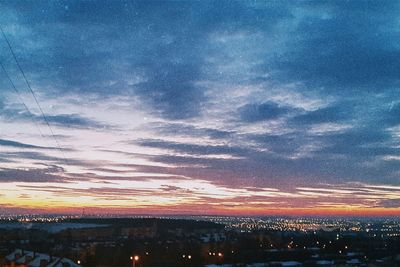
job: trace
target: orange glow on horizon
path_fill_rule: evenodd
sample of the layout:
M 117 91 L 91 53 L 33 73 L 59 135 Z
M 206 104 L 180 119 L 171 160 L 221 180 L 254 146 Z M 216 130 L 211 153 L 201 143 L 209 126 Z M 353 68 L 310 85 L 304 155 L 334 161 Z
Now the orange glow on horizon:
M 181 206 L 168 207 L 162 206 L 157 206 L 145 208 L 108 207 L 92 207 L 46 206 L 20 206 L 14 205 L 7 207 L 11 209 L 17 209 L 21 211 L 25 214 L 73 214 L 78 215 L 82 213 L 82 209 L 85 209 L 85 213 L 89 215 L 103 214 L 116 215 L 203 215 L 239 216 L 344 216 L 369 217 L 400 216 L 400 208 L 345 208 L 285 208 L 280 207 L 274 208 L 254 208 L 246 207 L 224 208 L 212 206 L 205 208 L 204 205 L 201 209 L 197 208 Z
M 370 196 L 363 195 L 353 186 L 343 186 L 338 188 L 308 188 L 300 187 L 294 192 L 270 188 L 250 188 L 229 188 L 203 180 L 189 181 L 184 179 L 172 181 L 172 187 L 180 188 L 181 195 L 177 196 L 168 191 L 162 191 L 163 187 L 171 180 L 150 180 L 142 182 L 135 182 L 131 184 L 124 180 L 114 184 L 110 191 L 125 188 L 129 188 L 126 195 L 121 197 L 117 191 L 106 197 L 95 190 L 110 185 L 91 182 L 71 183 L 67 185 L 57 184 L 47 184 L 49 188 L 54 187 L 56 191 L 47 191 L 43 188 L 38 188 L 26 183 L 6 183 L 5 192 L 0 198 L 2 207 L 5 212 L 31 214 L 35 213 L 70 214 L 81 214 L 83 208 L 89 214 L 148 215 L 186 215 L 267 216 L 366 216 L 400 216 L 400 208 L 374 206 L 377 200 L 388 199 L 396 199 L 399 188 L 387 187 L 383 188 L 374 186 L 363 185 L 361 189 L 369 190 Z M 142 191 L 138 190 L 137 186 L 142 186 Z M 191 186 L 198 189 L 188 190 Z M 147 191 L 155 191 L 150 195 Z M 80 190 L 78 195 L 74 190 Z M 322 200 L 320 194 L 325 196 Z M 86 190 L 83 194 L 82 187 Z M 27 189 L 23 187 L 32 186 Z M 90 192 L 93 187 L 94 192 Z

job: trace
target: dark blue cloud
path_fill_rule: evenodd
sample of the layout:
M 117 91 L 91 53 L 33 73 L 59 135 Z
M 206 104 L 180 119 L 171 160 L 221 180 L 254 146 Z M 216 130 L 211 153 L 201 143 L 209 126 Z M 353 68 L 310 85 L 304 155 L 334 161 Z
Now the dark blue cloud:
M 332 135 L 321 137 L 321 138 L 331 145 L 327 148 L 324 148 L 323 151 L 331 153 L 346 155 L 354 160 L 362 157 L 367 158 L 373 158 L 378 155 L 387 155 L 400 153 L 400 149 L 392 147 L 388 144 L 391 139 L 391 134 L 380 129 L 369 127 L 368 128 L 362 127 L 354 128 L 343 133 L 332 134 Z
M 243 121 L 249 122 L 253 122 L 265 120 L 274 119 L 289 112 L 290 108 L 281 107 L 277 104 L 272 102 L 265 102 L 267 103 L 257 104 L 247 104 L 239 108 L 239 110 L 240 116 Z
M 285 157 L 291 156 L 305 141 L 303 135 L 303 139 L 298 133 L 296 134 L 292 134 L 274 135 L 268 134 L 256 135 L 252 137 L 252 140 L 256 141 L 261 147 L 266 148 L 270 151 L 279 155 Z
M 173 123 L 154 123 L 148 125 L 149 129 L 156 131 L 157 133 L 175 136 L 177 135 L 182 136 L 191 136 L 204 137 L 206 136 L 213 139 L 221 139 L 228 138 L 236 133 L 232 131 L 220 130 L 211 128 L 197 127 L 185 124 Z
M 316 7 L 312 2 L 305 4 L 303 17 L 291 32 L 292 36 L 286 45 L 286 49 L 273 59 L 277 68 L 281 70 L 282 79 L 286 79 L 301 81 L 312 87 L 318 86 L 332 92 L 339 90 L 368 92 L 369 91 L 382 91 L 395 87 L 399 84 L 400 51 L 396 45 L 400 37 L 398 32 L 392 29 L 398 19 L 399 5 L 396 1 L 388 1 L 383 6 L 373 1 L 352 2 L 348 0 L 339 2 L 325 2 L 320 4 L 318 9 L 312 9 Z
M 0 146 L 6 146 L 20 148 L 26 148 L 43 149 L 54 149 L 56 148 L 48 147 L 39 146 L 23 143 L 10 140 L 0 139 Z
M 234 156 L 244 150 L 238 147 L 233 147 L 218 145 L 212 145 L 190 144 L 186 144 L 175 142 L 160 140 L 149 139 L 147 140 L 142 140 L 134 141 L 133 143 L 143 146 L 158 148 L 167 149 L 177 152 L 183 153 L 187 153 L 200 156 L 202 155 L 217 154 L 229 154 Z
M 111 127 L 107 125 L 87 118 L 85 118 L 77 114 L 61 114 L 59 115 L 47 115 L 46 118 L 48 122 L 57 125 L 65 127 L 80 128 L 107 128 Z
M 62 158 L 50 156 L 40 152 L 28 151 L 25 151 L 21 152 L 0 152 L 0 156 L 1 158 L 12 159 L 29 159 L 38 161 L 49 162 L 62 162 L 63 160 Z
M 78 114 L 59 114 L 55 115 L 49 114 L 45 115 L 47 121 L 52 125 L 56 125 L 61 127 L 76 128 L 102 128 L 100 129 L 112 128 L 112 126 L 82 116 Z M 19 120 L 28 121 L 36 123 L 47 124 L 43 116 L 38 114 L 34 114 L 29 112 L 21 107 L 11 107 L 3 105 L 0 100 L 0 118 L 7 120 L 17 121 Z
M 194 84 L 195 80 L 198 76 L 198 67 L 188 64 L 173 64 L 167 63 L 157 67 L 152 66 L 148 69 L 147 73 L 151 75 L 146 82 L 139 85 L 139 91 L 145 101 L 151 100 L 149 104 L 154 108 L 154 110 L 157 114 L 170 119 L 182 119 L 197 116 L 200 112 L 201 102 L 204 101 L 204 96 L 202 90 Z
M 400 103 L 398 103 L 393 105 L 389 105 L 388 110 L 378 115 L 382 116 L 384 122 L 388 123 L 391 126 L 400 124 Z
M 297 124 L 305 124 L 328 123 L 339 123 L 349 119 L 353 116 L 352 109 L 348 107 L 344 104 L 339 104 L 341 105 L 331 106 L 304 113 L 300 115 L 293 117 L 292 121 Z

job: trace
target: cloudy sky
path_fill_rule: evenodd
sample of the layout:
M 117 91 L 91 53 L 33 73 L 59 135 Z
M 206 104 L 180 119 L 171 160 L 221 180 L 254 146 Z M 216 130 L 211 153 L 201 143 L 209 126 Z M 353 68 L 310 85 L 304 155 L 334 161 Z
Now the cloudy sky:
M 92 213 L 269 214 L 400 214 L 400 13 L 398 1 L 196 1 L 157 2 L 147 1 L 31 1 L 1 1 L 0 24 L 40 106 L 36 103 L 3 35 L 0 39 L 0 61 L 4 68 L 0 70 L 0 212 L 80 212 L 84 208 Z

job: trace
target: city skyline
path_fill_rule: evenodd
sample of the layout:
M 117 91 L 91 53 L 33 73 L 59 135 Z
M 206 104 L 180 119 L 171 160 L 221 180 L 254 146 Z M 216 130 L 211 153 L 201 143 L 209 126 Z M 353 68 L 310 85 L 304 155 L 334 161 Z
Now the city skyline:
M 400 55 L 398 26 L 400 19 L 399 2 L 351 1 L 243 1 L 167 2 L 139 1 L 55 1 L 22 2 L 2 1 L 0 5 L 0 25 L 4 34 L 0 38 L 0 109 L 0 213 L 80 213 L 83 208 L 91 213 L 143 214 L 296 215 L 329 215 L 374 216 L 400 215 L 400 124 L 399 69 Z

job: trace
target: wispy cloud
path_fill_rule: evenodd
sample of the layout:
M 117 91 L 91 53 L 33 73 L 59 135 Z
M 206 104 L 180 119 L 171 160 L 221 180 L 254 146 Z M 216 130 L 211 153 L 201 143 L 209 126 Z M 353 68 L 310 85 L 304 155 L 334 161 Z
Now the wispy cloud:
M 32 3 L 1 3 L 2 15 L 0 20 L 50 125 L 45 122 L 5 44 L 0 42 L 1 60 L 19 92 L 18 96 L 4 75 L 0 77 L 0 187 L 7 186 L 19 199 L 20 207 L 15 206 L 10 195 L 0 197 L 9 208 L 17 209 L 29 204 L 28 197 L 39 199 L 35 205 L 47 201 L 63 207 L 82 201 L 89 205 L 99 203 L 107 207 L 126 207 L 129 201 L 143 202 L 170 211 L 184 204 L 187 209 L 196 209 L 196 203 L 213 203 L 215 212 L 224 212 L 215 206 L 222 205 L 228 213 L 237 211 L 240 203 L 259 212 L 274 205 L 286 205 L 292 208 L 335 208 L 346 205 L 356 208 L 396 208 L 397 200 L 393 194 L 399 184 L 400 150 L 400 100 L 398 94 L 400 53 L 396 43 L 399 5 L 394 2 L 328 2 L 318 3 L 302 2 L 295 6 L 288 2 L 134 2 L 97 2 L 43 3 L 42 8 L 31 8 Z M 52 183 L 53 187 L 41 190 L 38 183 Z M 150 196 L 160 196 L 155 203 Z

